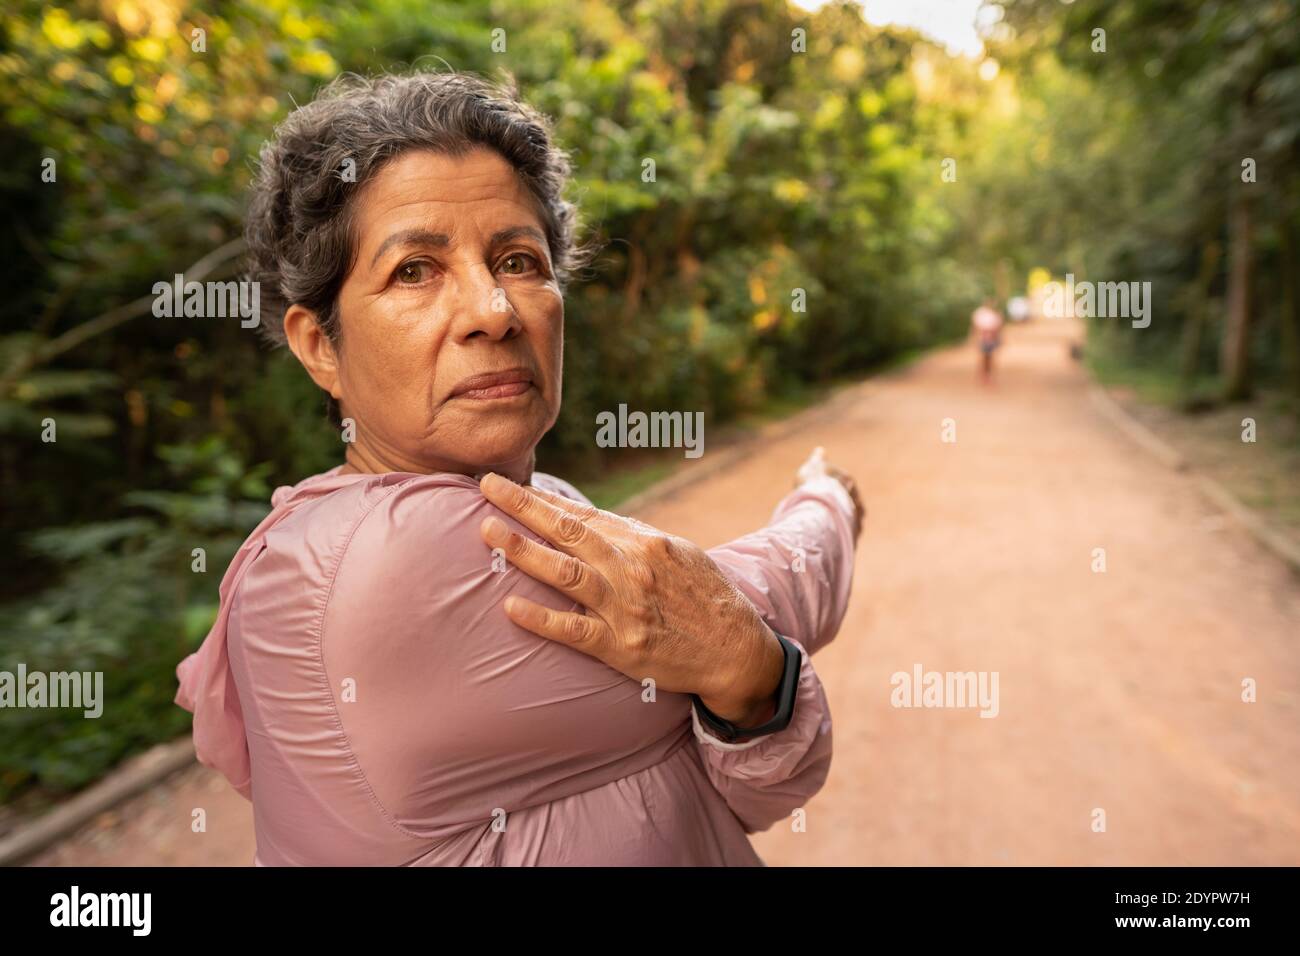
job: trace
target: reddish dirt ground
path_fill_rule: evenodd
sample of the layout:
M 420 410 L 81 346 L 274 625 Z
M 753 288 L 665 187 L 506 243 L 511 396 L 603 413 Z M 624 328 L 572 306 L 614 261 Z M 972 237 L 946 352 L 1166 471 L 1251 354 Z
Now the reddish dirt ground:
M 1087 399 L 1087 376 L 1066 354 L 1073 328 L 1051 323 L 1011 330 L 993 388 L 978 385 L 971 348 L 938 351 L 905 371 L 865 383 L 737 464 L 637 513 L 644 520 L 709 546 L 761 525 L 814 444 L 859 478 L 870 511 L 857 562 L 853 599 L 839 637 L 813 660 L 833 706 L 835 757 L 826 786 L 808 805 L 805 832 L 781 823 L 753 840 L 769 865 L 1300 864 L 1300 579 L 1207 504 L 1188 477 L 1161 466 L 1120 433 Z M 194 767 L 100 820 L 35 861 L 44 864 L 249 864 L 254 853 L 250 808 L 218 776 Z M 891 675 L 919 664 L 927 671 L 985 671 L 999 674 L 999 713 L 987 720 L 974 709 L 909 709 L 891 707 Z M 207 810 L 207 833 L 189 832 L 194 807 Z M 1241 700 L 1246 677 L 1257 682 L 1257 702 Z M 940 440 L 944 419 L 955 421 L 956 442 Z M 1092 571 L 1096 548 L 1105 548 L 1106 572 Z M 1093 832 L 1096 809 L 1105 812 L 1105 832 Z

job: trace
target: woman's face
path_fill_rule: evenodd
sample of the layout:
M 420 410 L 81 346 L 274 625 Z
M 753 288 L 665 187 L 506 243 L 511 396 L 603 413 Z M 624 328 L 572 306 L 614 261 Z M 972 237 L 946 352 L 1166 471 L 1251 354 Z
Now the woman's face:
M 535 201 L 507 161 L 494 151 L 481 147 L 459 158 L 422 150 L 407 152 L 385 166 L 363 189 L 355 208 L 357 258 L 339 293 L 341 341 L 334 350 L 290 309 L 285 322 L 291 346 L 317 382 L 340 402 L 343 415 L 357 423 L 348 463 L 365 471 L 453 471 L 473 475 L 492 469 L 523 481 L 532 471 L 534 446 L 555 421 L 561 403 L 563 304 Z

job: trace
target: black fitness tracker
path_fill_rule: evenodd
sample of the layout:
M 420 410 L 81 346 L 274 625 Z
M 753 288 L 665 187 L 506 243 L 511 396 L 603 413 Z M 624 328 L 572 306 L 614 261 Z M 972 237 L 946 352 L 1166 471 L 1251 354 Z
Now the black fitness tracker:
M 785 653 L 784 669 L 777 693 L 777 710 L 772 719 L 755 728 L 741 728 L 709 711 L 704 705 L 698 695 L 691 694 L 696 712 L 701 722 L 724 742 L 734 742 L 741 739 L 775 733 L 785 729 L 792 719 L 803 655 L 797 645 L 780 635 L 775 634 Z

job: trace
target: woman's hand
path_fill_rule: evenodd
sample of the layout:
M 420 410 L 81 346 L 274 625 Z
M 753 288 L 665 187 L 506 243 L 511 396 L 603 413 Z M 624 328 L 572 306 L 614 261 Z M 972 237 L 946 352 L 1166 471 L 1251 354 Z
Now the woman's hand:
M 583 605 L 587 613 L 557 611 L 513 595 L 505 601 L 505 611 L 512 621 L 537 635 L 560 642 L 600 660 L 637 682 L 651 677 L 660 690 L 697 694 L 709 710 L 741 727 L 756 727 L 772 717 L 785 659 L 781 645 L 756 610 L 697 545 L 644 524 L 489 474 L 480 481 L 483 493 L 492 503 L 553 545 L 551 549 L 513 531 L 497 516 L 484 519 L 480 532 L 489 546 L 502 549 L 510 563 Z
M 817 477 L 826 476 L 832 477 L 842 485 L 852 500 L 855 509 L 854 526 L 855 541 L 860 535 L 866 511 L 859 494 L 855 481 L 848 473 L 837 467 L 826 462 L 823 446 L 817 446 L 809 457 L 797 471 L 795 486 Z

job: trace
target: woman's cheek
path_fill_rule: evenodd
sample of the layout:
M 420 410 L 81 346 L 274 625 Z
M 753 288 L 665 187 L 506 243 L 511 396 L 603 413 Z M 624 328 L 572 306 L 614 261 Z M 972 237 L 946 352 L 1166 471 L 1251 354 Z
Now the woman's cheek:
M 534 332 L 540 344 L 539 357 L 553 366 L 552 371 L 558 375 L 559 363 L 563 349 L 564 306 L 563 299 L 558 290 L 553 284 L 548 284 L 533 291 L 529 302 L 531 315 L 536 316 Z
M 416 353 L 388 347 L 373 343 L 369 347 L 362 362 L 351 369 L 352 389 L 358 410 L 363 416 L 376 420 L 376 424 L 390 422 L 402 432 L 418 433 L 422 431 L 428 411 L 429 402 L 425 385 L 428 376 L 421 374 L 412 359 Z

